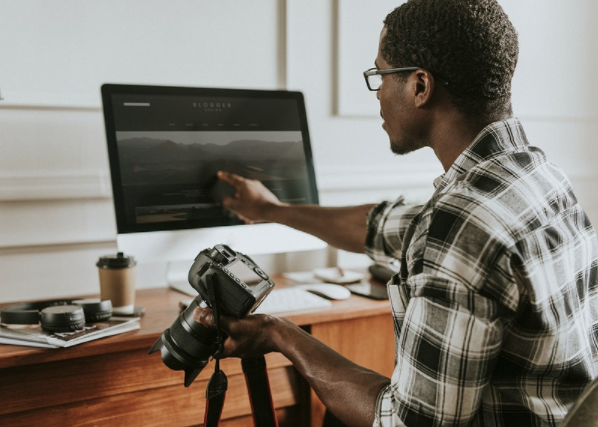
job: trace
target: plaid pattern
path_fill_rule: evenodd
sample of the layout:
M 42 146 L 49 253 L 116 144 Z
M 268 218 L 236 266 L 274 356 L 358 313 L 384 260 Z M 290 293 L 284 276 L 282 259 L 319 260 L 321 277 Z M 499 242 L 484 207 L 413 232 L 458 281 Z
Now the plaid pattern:
M 396 366 L 390 384 L 378 396 L 375 426 L 556 426 L 586 385 L 598 375 L 598 342 L 597 241 L 595 231 L 577 202 L 569 182 L 560 170 L 548 162 L 540 150 L 529 145 L 518 119 L 512 119 L 487 126 L 446 173 L 435 180 L 436 192 L 424 206 L 405 206 L 402 201 L 381 203 L 369 213 L 366 252 L 375 260 L 391 258 L 401 259 L 401 272 L 388 284 L 396 333 Z

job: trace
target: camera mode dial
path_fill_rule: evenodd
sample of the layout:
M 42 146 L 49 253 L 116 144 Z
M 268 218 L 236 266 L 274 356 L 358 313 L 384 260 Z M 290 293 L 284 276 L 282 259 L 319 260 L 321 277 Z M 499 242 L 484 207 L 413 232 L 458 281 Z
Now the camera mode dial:
M 268 275 L 262 270 L 258 267 L 256 266 L 254 269 L 255 273 L 259 275 L 262 279 L 267 280 L 269 279 Z

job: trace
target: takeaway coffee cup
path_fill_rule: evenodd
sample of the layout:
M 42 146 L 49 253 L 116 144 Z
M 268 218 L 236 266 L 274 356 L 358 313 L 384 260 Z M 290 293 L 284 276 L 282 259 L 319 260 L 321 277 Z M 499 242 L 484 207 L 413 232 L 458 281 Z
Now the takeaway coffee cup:
M 119 252 L 115 255 L 108 255 L 100 257 L 97 263 L 99 273 L 101 300 L 107 299 L 111 300 L 114 314 L 133 314 L 135 307 L 136 260 L 131 256 L 125 256 L 123 252 Z

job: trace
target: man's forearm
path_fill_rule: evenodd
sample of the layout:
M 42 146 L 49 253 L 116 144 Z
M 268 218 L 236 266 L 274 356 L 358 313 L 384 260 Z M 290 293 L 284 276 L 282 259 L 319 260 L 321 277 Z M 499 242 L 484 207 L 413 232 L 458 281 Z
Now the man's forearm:
M 345 207 L 324 207 L 316 205 L 292 205 L 282 204 L 277 206 L 273 206 L 267 211 L 268 220 L 286 225 L 313 235 L 325 241 L 335 247 L 352 252 L 363 253 L 367 231 L 367 213 L 373 208 L 374 204 Z
M 375 372 L 355 364 L 301 329 L 293 325 L 285 324 L 285 320 L 279 319 L 280 323 L 270 328 L 275 349 L 285 355 L 310 385 L 328 409 L 338 418 L 350 427 L 372 426 L 374 421 L 376 401 L 379 394 L 383 387 L 390 383 L 389 379 Z
M 331 412 L 349 426 L 370 427 L 374 422 L 376 401 L 380 391 L 391 381 L 382 375 L 353 363 L 300 328 L 288 319 L 262 314 L 256 314 L 240 319 L 224 316 L 220 320 L 220 325 L 228 337 L 224 343 L 223 357 L 249 357 L 274 352 L 280 352 L 289 359 Z M 211 328 L 216 327 L 212 309 L 197 308 L 193 315 L 198 323 Z
M 363 253 L 367 231 L 367 214 L 374 204 L 345 207 L 322 207 L 318 205 L 298 205 L 281 202 L 278 198 L 259 181 L 245 178 L 238 175 L 220 171 L 217 177 L 232 186 L 235 190 L 234 194 L 222 200 L 223 207 L 234 213 L 242 220 L 248 223 L 265 221 L 283 224 L 315 236 L 338 248 L 353 252 Z

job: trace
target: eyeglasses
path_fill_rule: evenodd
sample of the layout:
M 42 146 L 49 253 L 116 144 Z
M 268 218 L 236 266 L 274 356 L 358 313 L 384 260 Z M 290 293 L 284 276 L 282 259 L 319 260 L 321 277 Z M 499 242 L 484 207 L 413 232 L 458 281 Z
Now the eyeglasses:
M 383 75 L 409 71 L 413 71 L 423 68 L 421 67 L 405 67 L 403 68 L 393 68 L 380 70 L 376 68 L 372 68 L 365 71 L 363 73 L 367 86 L 370 91 L 379 91 L 382 84 L 382 77 Z M 448 82 L 437 77 L 436 78 L 439 82 L 446 86 L 448 85 Z

